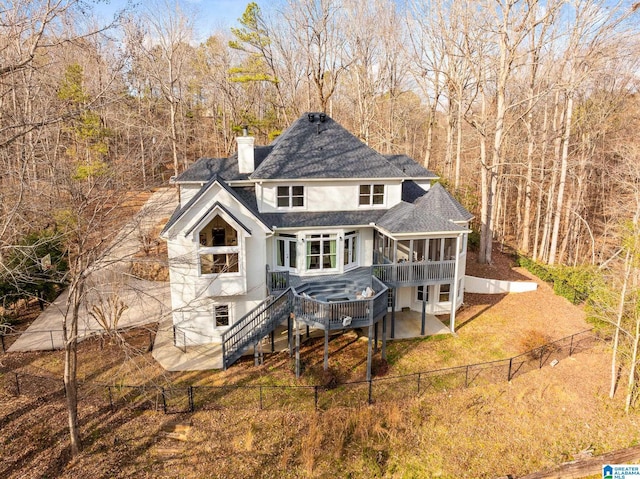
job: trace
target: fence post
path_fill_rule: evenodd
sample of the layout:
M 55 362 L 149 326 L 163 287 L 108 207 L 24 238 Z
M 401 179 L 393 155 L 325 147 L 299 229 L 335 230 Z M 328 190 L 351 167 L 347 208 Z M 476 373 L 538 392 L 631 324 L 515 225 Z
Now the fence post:
M 194 387 L 190 385 L 188 388 L 189 409 L 191 411 L 189 412 L 194 412 L 195 408 L 194 403 L 193 388 Z
M 112 394 L 111 390 L 111 386 L 107 386 L 110 408 L 112 412 L 115 412 L 113 402 Z
M 468 386 L 468 381 L 469 369 L 469 365 L 467 365 L 465 369 L 465 388 L 469 387 Z
M 509 362 L 508 377 L 508 382 L 511 381 L 512 377 L 511 372 L 512 374 L 512 366 L 513 358 L 510 358 Z
M 575 335 L 572 335 L 571 338 L 569 354 L 570 357 L 572 355 L 573 345 L 573 340 Z
M 20 396 L 21 394 L 19 380 L 19 374 L 17 373 L 13 373 L 15 374 L 16 392 L 17 393 L 16 396 Z
M 418 373 L 417 376 L 417 393 L 418 397 L 420 395 L 421 377 L 421 373 Z
M 368 399 L 368 403 L 371 404 L 373 403 L 372 392 L 372 379 L 369 379 L 369 384 Z
M 165 388 L 163 387 L 161 388 L 162 394 L 162 398 L 163 410 L 164 414 L 167 414 L 166 400 L 165 393 Z
M 259 387 L 259 409 L 262 410 L 263 408 L 263 388 L 261 384 Z
M 544 346 L 543 345 L 540 349 L 540 354 L 539 369 L 541 369 L 543 365 L 545 352 L 546 352 L 546 347 Z
M 316 411 L 318 408 L 318 387 L 316 384 L 314 387 L 314 405 Z
M 50 330 L 49 333 L 50 331 L 51 346 L 53 347 L 50 349 L 54 350 L 56 348 L 54 348 L 53 331 Z

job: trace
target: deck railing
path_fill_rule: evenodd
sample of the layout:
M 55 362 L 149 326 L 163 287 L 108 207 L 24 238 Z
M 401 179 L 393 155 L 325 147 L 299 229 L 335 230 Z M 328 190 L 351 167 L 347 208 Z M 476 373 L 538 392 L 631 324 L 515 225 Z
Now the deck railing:
M 439 261 L 440 262 L 412 262 L 385 264 L 374 264 L 372 267 L 372 275 L 388 285 L 399 286 L 412 286 L 425 284 L 430 282 L 445 281 L 453 280 L 455 273 L 455 260 Z
M 265 302 L 241 318 L 222 334 L 222 345 L 223 367 L 225 369 L 239 358 L 245 350 L 274 330 L 277 325 L 286 320 L 292 310 L 292 290 L 288 288 L 272 301 Z
M 363 326 L 372 324 L 378 318 L 387 313 L 387 293 L 388 289 L 385 284 L 373 276 L 371 287 L 376 293 L 372 298 L 337 301 L 324 301 L 302 295 L 294 294 L 294 310 L 296 317 L 307 323 L 314 323 L 330 330 L 342 329 L 354 324 Z M 344 323 L 345 318 L 351 318 L 349 324 Z
M 290 287 L 290 282 L 289 271 L 270 271 L 267 264 L 266 278 L 266 282 L 267 286 L 268 294 L 272 295 L 276 295 Z
M 372 276 L 370 286 L 376 292 L 372 298 L 329 302 L 297 294 L 293 289 L 289 287 L 274 299 L 268 299 L 241 318 L 221 335 L 223 365 L 225 369 L 242 356 L 245 351 L 267 335 L 288 318 L 290 313 L 294 312 L 303 322 L 330 330 L 343 329 L 353 323 L 360 326 L 370 325 L 387 312 L 387 286 L 380 280 Z M 350 324 L 344 322 L 346 317 L 351 317 Z M 288 282 L 288 272 L 285 276 Z M 272 272 L 267 271 L 267 276 Z

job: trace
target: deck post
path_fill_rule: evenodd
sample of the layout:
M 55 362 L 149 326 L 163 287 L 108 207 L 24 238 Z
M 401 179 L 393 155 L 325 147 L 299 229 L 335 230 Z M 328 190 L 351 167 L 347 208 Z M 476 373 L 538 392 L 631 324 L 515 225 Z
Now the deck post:
M 386 361 L 386 323 L 387 315 L 384 315 L 382 322 L 382 344 L 381 355 L 382 359 Z
M 271 353 L 274 353 L 275 351 L 275 329 L 270 333 L 271 347 Z
M 296 337 L 295 344 L 295 369 L 296 379 L 300 378 L 300 334 L 299 321 L 294 318 L 295 324 Z
M 372 350 L 373 316 L 373 300 L 370 300 L 369 311 L 369 319 L 368 342 L 368 346 L 367 350 L 368 354 L 367 357 L 367 381 L 371 381 L 372 357 Z
M 256 343 L 258 342 L 254 343 L 254 365 L 256 368 L 259 364 L 259 360 L 258 347 L 257 349 L 258 343 Z
M 395 338 L 395 321 L 396 299 L 396 288 L 392 288 L 392 302 L 391 323 L 391 330 L 390 335 L 391 339 Z
M 291 313 L 287 318 L 287 339 L 290 357 L 294 356 L 293 355 L 293 347 L 292 326 L 292 321 L 293 313 Z
M 423 293 L 422 298 L 423 296 L 422 305 L 421 326 L 421 336 L 424 336 L 426 331 L 426 291 L 428 287 L 427 285 L 423 285 Z
M 378 350 L 378 324 L 376 321 L 374 328 L 374 354 L 377 354 Z
M 454 275 L 452 287 L 450 287 L 450 293 L 452 297 L 450 316 L 450 330 L 453 335 L 455 332 L 455 327 L 456 311 L 457 299 L 460 292 L 458 289 L 459 285 L 458 264 L 460 260 L 460 250 L 462 238 L 460 234 L 456 238 L 456 260 L 454 263 Z
M 306 339 L 309 339 L 310 335 L 310 328 L 308 324 L 306 327 Z
M 329 337 L 329 333 L 328 324 L 325 329 L 324 342 L 324 358 L 323 367 L 324 371 L 328 371 L 328 357 Z
M 450 324 L 449 328 L 451 333 L 453 334 L 455 330 L 455 322 L 456 308 L 458 292 L 457 289 L 457 280 L 454 280 L 453 284 L 450 287 L 450 298 L 451 302 L 450 313 Z
M 370 324 L 368 334 L 368 345 L 367 352 L 368 350 L 367 361 L 367 368 L 366 379 L 367 381 L 371 381 L 372 373 L 371 375 L 372 363 L 372 333 L 373 325 Z

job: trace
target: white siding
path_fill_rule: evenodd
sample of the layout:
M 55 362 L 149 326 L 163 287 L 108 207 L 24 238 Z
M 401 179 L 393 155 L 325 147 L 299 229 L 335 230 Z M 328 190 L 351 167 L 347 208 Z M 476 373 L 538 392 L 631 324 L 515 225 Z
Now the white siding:
M 266 297 L 265 270 L 267 233 L 249 211 L 241 205 L 225 190 L 215 184 L 198 202 L 196 206 L 179 221 L 167 242 L 170 268 L 171 294 L 174 326 L 178 328 L 177 344 L 181 344 L 181 338 L 186 338 L 188 344 L 204 344 L 219 341 L 223 328 L 216 328 L 213 313 L 214 304 L 228 304 L 231 324 L 245 314 Z M 233 215 L 240 222 L 250 229 L 251 237 L 243 230 L 239 231 L 241 239 L 240 244 L 239 272 L 214 275 L 201 275 L 199 270 L 198 251 L 198 227 L 185 237 L 185 232 L 190 230 L 200 219 L 203 213 L 211 208 L 217 202 L 223 204 Z
M 363 209 L 388 209 L 401 202 L 402 188 L 400 181 L 385 184 L 385 199 L 384 204 L 371 207 L 359 206 L 359 188 L 361 184 L 379 184 L 383 182 L 369 181 L 354 181 L 326 182 L 322 181 L 314 182 L 263 183 L 255 185 L 259 211 L 267 213 L 289 211 L 345 211 Z M 305 189 L 305 198 L 304 207 L 286 209 L 277 207 L 277 186 L 303 185 Z
M 201 189 L 201 185 L 190 184 L 186 185 L 179 185 L 180 191 L 180 208 L 184 207 L 196 194 Z

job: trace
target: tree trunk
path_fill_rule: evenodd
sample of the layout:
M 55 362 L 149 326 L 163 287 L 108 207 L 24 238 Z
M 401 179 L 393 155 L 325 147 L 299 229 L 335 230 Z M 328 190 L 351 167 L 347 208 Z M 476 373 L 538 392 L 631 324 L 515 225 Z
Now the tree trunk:
M 80 438 L 78 424 L 78 397 L 77 374 L 77 351 L 78 329 L 78 315 L 84 287 L 84 278 L 78 277 L 70 287 L 66 310 L 67 314 L 63 322 L 63 338 L 65 346 L 64 383 L 67 408 L 71 455 L 74 459 L 79 455 L 80 449 Z
M 490 222 L 491 216 L 490 199 L 490 181 L 489 168 L 487 164 L 486 139 L 484 132 L 480 132 L 480 159 L 481 181 L 481 216 L 480 239 L 478 263 L 490 263 L 491 260 L 492 234 Z M 483 121 L 486 117 L 486 100 L 484 90 L 481 95 L 482 113 Z
M 610 398 L 614 398 L 618 376 L 618 369 L 617 358 L 622 327 L 622 321 L 624 317 L 624 311 L 629 280 L 633 269 L 633 256 L 636 252 L 637 246 L 637 227 L 640 216 L 640 206 L 637 205 L 633 220 L 634 229 L 632 230 L 633 238 L 632 244 L 628 245 L 624 263 L 624 273 L 622 286 L 619 298 L 613 342 L 612 351 L 610 392 L 609 393 Z M 629 382 L 635 379 L 635 364 L 637 357 L 638 342 L 640 335 L 639 326 L 640 328 L 640 321 L 636 312 L 636 327 L 633 352 L 634 359 L 630 368 L 631 370 L 629 378 Z M 627 394 L 629 396 L 629 387 Z
M 454 190 L 457 193 L 460 187 L 461 165 L 462 136 L 462 122 L 463 118 L 462 111 L 462 96 L 463 98 L 462 88 L 459 88 L 458 93 L 458 97 L 456 131 L 456 144 L 455 167 Z
M 635 319 L 636 319 L 635 324 L 634 339 L 633 344 L 632 355 L 629 367 L 629 372 L 627 388 L 627 392 L 625 400 L 625 412 L 629 413 L 631 407 L 636 386 L 636 381 L 637 359 L 640 340 L 640 316 L 636 312 Z
M 548 264 L 555 264 L 560 228 L 560 224 L 564 206 L 564 194 L 566 183 L 568 164 L 569 143 L 571 136 L 572 113 L 573 107 L 573 92 L 569 92 L 566 109 L 565 124 L 561 162 L 560 175 L 553 227 L 550 247 Z

